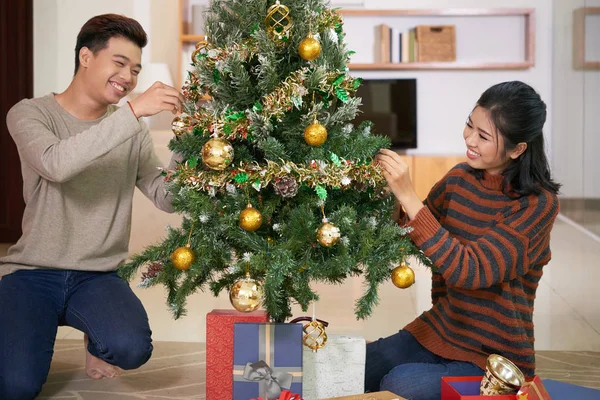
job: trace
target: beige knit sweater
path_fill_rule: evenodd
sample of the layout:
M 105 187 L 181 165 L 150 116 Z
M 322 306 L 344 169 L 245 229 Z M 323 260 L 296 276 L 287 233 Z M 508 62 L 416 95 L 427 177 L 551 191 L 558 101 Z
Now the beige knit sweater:
M 77 119 L 60 106 L 52 93 L 44 97 L 24 100 L 15 105 L 7 115 L 8 129 L 17 146 L 21 161 L 23 180 L 23 194 L 26 205 L 22 222 L 23 234 L 17 243 L 9 248 L 7 256 L 0 259 L 0 276 L 22 269 L 44 268 L 95 271 L 113 271 L 127 258 L 131 226 L 133 194 L 136 186 L 159 208 L 172 213 L 171 196 L 165 191 L 165 183 L 160 170 L 161 164 L 155 153 L 147 126 L 136 119 L 129 107 L 110 106 L 106 114 L 97 120 L 85 121 Z M 174 167 L 177 157 L 173 156 L 169 168 Z

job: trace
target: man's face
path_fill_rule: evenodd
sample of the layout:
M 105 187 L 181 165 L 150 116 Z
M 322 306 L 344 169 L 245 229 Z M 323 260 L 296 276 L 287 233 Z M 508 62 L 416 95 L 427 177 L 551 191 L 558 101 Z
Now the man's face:
M 122 37 L 114 37 L 108 40 L 108 46 L 94 54 L 88 49 L 84 47 L 80 53 L 80 66 L 83 70 L 86 87 L 91 97 L 102 104 L 116 104 L 134 89 L 137 83 L 137 77 L 141 70 L 141 49 L 134 43 Z

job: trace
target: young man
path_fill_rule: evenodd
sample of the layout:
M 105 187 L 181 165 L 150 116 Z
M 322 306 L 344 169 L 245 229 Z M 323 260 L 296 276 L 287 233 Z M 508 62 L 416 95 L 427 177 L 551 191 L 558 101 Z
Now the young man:
M 114 106 L 135 88 L 141 69 L 141 52 L 147 41 L 146 33 L 136 20 L 108 13 L 89 19 L 78 34 L 75 52 L 75 76 L 65 92 L 21 101 L 10 110 L 7 116 L 7 125 L 20 153 L 26 206 L 23 219 L 23 235 L 0 261 L 0 350 L 0 400 L 32 399 L 40 392 L 49 371 L 58 325 L 69 325 L 84 332 L 87 352 L 86 373 L 94 379 L 117 376 L 120 369 L 136 369 L 150 358 L 153 347 L 147 315 L 141 303 L 126 283 L 117 276 L 116 269 L 127 258 L 130 235 L 132 199 L 136 185 L 161 210 L 173 212 L 147 127 L 137 119 L 167 110 L 176 113 L 182 109 L 183 96 L 175 89 L 159 82 L 122 108 Z

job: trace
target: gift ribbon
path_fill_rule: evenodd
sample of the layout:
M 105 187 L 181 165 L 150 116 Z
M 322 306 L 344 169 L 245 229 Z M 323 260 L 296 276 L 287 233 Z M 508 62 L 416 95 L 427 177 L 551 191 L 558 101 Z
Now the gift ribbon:
M 282 392 L 282 389 L 289 389 L 292 383 L 293 377 L 291 374 L 284 372 L 273 371 L 266 362 L 261 360 L 255 363 L 247 363 L 243 375 L 245 380 L 257 382 L 263 381 L 265 386 L 265 395 L 267 399 L 277 399 Z
M 548 394 L 547 393 L 544 388 L 544 395 L 538 386 L 535 381 L 532 381 L 530 387 L 532 387 L 534 390 L 537 396 L 540 400 L 544 400 L 549 398 Z
M 280 396 L 278 400 L 302 400 L 301 395 L 297 394 L 292 394 L 289 390 L 285 390 L 283 391 L 282 391 Z M 266 400 L 260 397 L 256 399 L 249 399 L 252 400 Z

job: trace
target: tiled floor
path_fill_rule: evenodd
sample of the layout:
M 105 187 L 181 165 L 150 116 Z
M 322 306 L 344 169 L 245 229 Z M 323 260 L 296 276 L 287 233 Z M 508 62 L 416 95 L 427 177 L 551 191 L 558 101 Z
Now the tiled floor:
M 561 199 L 561 213 L 566 217 L 578 224 L 584 229 L 597 236 L 600 237 L 600 199 L 578 199 Z
M 600 315 L 598 282 L 600 282 L 600 243 L 560 217 L 556 222 L 552 237 L 553 259 L 545 269 L 537 297 L 534 318 L 536 333 L 536 350 L 562 351 L 559 358 L 555 353 L 540 354 L 540 373 L 549 378 L 571 380 L 582 385 L 594 386 L 600 379 Z M 340 286 L 317 285 L 322 300 L 317 304 L 317 316 L 330 322 L 329 333 L 359 334 L 370 340 L 394 333 L 430 306 L 430 283 L 427 270 L 414 264 L 418 282 L 412 288 L 401 290 L 388 283 L 381 287 L 380 303 L 371 318 L 365 321 L 356 321 L 353 312 L 353 301 L 359 297 L 363 289 L 361 279 L 353 279 Z M 207 293 L 198 293 L 189 298 L 189 315 L 174 322 L 165 305 L 164 290 L 160 287 L 148 289 L 135 289 L 148 311 L 156 342 L 199 342 L 179 345 L 193 348 L 205 340 L 205 329 L 204 320 L 206 313 L 215 308 L 231 308 L 225 295 L 215 298 Z M 61 328 L 58 339 L 80 339 L 81 333 L 70 328 Z M 75 363 L 67 362 L 79 378 L 85 380 Z M 563 359 L 574 351 L 596 352 L 575 355 L 573 359 Z M 192 364 L 204 367 L 203 360 L 195 360 Z M 0 244 L 0 255 L 5 253 L 7 246 Z M 294 315 L 305 314 L 296 308 Z M 57 361 L 62 365 L 66 360 Z M 188 398 L 204 398 L 195 396 Z
M 44 387 L 39 399 L 89 400 L 125 400 L 129 399 L 198 400 L 206 399 L 204 378 L 206 369 L 205 348 L 203 343 L 160 342 L 156 343 L 154 352 L 150 361 L 139 369 L 125 372 L 118 379 L 96 381 L 88 378 L 85 374 L 83 366 L 84 354 L 82 342 L 78 340 L 61 340 L 57 342 L 55 356 L 47 383 Z M 538 372 L 542 379 L 550 379 L 600 389 L 600 354 L 584 352 L 538 352 Z M 230 400 L 210 398 L 209 400 Z

